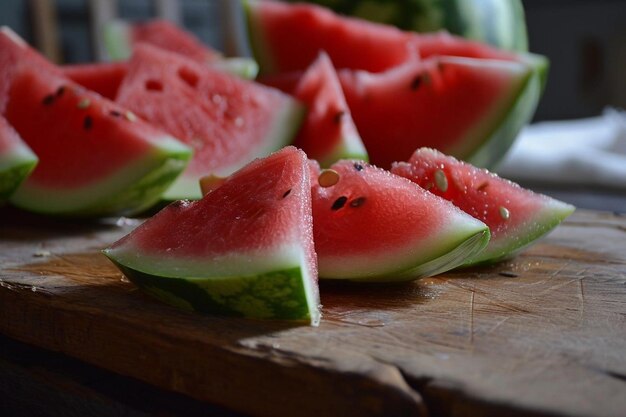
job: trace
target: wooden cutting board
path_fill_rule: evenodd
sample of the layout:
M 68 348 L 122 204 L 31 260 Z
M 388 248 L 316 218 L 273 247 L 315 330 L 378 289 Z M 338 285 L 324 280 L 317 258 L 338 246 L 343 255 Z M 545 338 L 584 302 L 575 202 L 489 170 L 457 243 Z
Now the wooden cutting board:
M 125 279 L 99 251 L 131 230 L 135 222 L 117 218 L 98 224 L 42 219 L 6 209 L 0 211 L 0 332 L 18 340 L 73 356 L 85 362 L 205 401 L 254 415 L 311 416 L 355 415 L 424 415 L 447 416 L 517 415 L 626 416 L 626 217 L 608 213 L 579 211 L 549 236 L 511 261 L 484 268 L 460 271 L 396 286 L 322 285 L 323 320 L 319 328 L 276 322 L 212 317 L 182 312 L 148 298 Z

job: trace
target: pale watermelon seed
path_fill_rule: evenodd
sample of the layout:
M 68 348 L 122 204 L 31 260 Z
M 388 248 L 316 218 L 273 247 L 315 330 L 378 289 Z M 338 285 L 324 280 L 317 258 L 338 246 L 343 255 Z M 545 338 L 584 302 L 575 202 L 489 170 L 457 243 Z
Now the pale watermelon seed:
M 340 209 L 343 208 L 346 203 L 348 199 L 346 196 L 342 196 L 335 200 L 335 201 L 331 207 L 331 210 L 335 211 Z
M 124 113 L 126 119 L 131 122 L 135 122 L 137 120 L 137 116 L 132 112 L 130 111 L 126 111 L 125 114 Z
M 442 192 L 446 192 L 448 188 L 448 180 L 446 175 L 443 170 L 439 169 L 435 171 L 434 176 L 435 184 L 440 191 Z
M 350 207 L 352 207 L 356 208 L 362 206 L 365 202 L 366 201 L 366 197 L 359 197 L 355 199 L 353 199 L 350 203 Z
M 89 99 L 87 98 L 83 98 L 77 105 L 77 107 L 80 109 L 87 109 L 90 105 L 91 103 Z
M 332 169 L 323 169 L 318 177 L 318 183 L 321 187 L 325 188 L 333 186 L 339 182 L 340 176 L 338 172 Z
M 510 212 L 506 207 L 500 206 L 499 209 L 500 216 L 505 220 L 508 220 L 510 217 Z

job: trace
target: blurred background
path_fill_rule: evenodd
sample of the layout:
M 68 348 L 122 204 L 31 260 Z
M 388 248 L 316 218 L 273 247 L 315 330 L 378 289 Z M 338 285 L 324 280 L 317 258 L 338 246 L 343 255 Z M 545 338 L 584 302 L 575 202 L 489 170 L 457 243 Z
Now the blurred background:
M 534 122 L 559 120 L 563 121 L 600 117 L 607 108 L 622 109 L 626 107 L 626 0 L 522 0 L 525 11 L 530 51 L 545 55 L 550 59 L 551 65 L 547 87 L 534 118 Z M 1 0 L 0 5 L 0 24 L 9 26 L 55 61 L 62 63 L 73 63 L 97 60 L 100 56 L 97 26 L 112 15 L 128 19 L 144 19 L 158 15 L 165 15 L 195 33 L 200 39 L 218 49 L 223 50 L 225 41 L 222 29 L 224 17 L 220 10 L 221 3 L 233 0 L 128 0 L 124 1 L 88 0 Z M 550 184 L 535 180 L 527 182 L 523 177 L 513 179 L 525 185 L 583 207 L 626 212 L 626 180 L 622 187 L 613 185 L 604 187 L 601 181 L 577 185 Z M 622 126 L 618 126 L 622 135 L 620 147 L 626 149 L 626 118 L 620 112 Z M 622 172 L 626 177 L 626 155 Z

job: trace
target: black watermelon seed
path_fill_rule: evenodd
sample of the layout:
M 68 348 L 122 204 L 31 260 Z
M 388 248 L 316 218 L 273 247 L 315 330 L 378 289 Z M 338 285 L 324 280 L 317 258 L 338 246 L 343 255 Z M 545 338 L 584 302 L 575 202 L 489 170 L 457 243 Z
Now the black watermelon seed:
M 63 95 L 65 92 L 65 86 L 60 86 L 57 90 L 55 94 L 57 98 L 63 96 Z
M 288 189 L 282 196 L 282 198 L 285 198 L 290 194 L 291 190 L 291 189 Z
M 362 171 L 364 169 L 363 165 L 362 165 L 359 163 L 354 163 L 354 168 L 358 171 Z
M 516 273 L 511 271 L 503 271 L 499 272 L 499 274 L 500 276 L 514 278 L 520 276 Z
M 340 111 L 336 113 L 333 118 L 333 122 L 336 124 L 338 124 L 342 121 L 341 120 L 345 114 L 345 112 L 344 111 Z
M 411 89 L 413 90 L 417 90 L 420 86 L 422 83 L 422 77 L 421 75 L 417 75 L 413 80 L 411 84 Z
M 111 110 L 110 113 L 111 116 L 116 117 L 120 117 L 121 115 L 121 113 L 120 112 L 115 110 Z
M 84 129 L 87 130 L 91 129 L 93 125 L 93 121 L 91 116 L 87 115 L 84 119 L 83 124 Z
M 346 203 L 348 199 L 346 196 L 342 196 L 335 200 L 335 201 L 331 207 L 331 210 L 335 211 L 341 209 Z
M 56 97 L 52 94 L 48 94 L 50 95 L 45 96 L 42 101 L 42 104 L 46 105 L 50 105 L 54 102 L 55 98 Z
M 485 183 L 480 184 L 477 188 L 478 191 L 482 191 L 486 189 L 489 185 L 489 183 L 487 182 L 483 182 Z
M 365 202 L 366 201 L 366 197 L 357 197 L 359 198 L 353 199 L 350 203 L 350 207 L 356 208 L 362 206 Z

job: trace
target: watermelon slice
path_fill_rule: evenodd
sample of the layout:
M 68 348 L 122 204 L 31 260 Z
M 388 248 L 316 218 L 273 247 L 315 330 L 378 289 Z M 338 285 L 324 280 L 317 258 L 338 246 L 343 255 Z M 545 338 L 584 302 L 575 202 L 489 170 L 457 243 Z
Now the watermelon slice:
M 122 20 L 112 20 L 105 28 L 104 36 L 105 40 L 105 46 L 112 60 L 124 60 L 129 59 L 135 46 L 140 43 L 148 44 L 175 53 L 183 55 L 199 63 L 208 64 L 214 67 L 240 76 L 249 79 L 255 78 L 259 69 L 256 61 L 244 57 L 224 58 L 220 52 L 204 44 L 191 33 L 165 20 L 156 19 L 145 22 L 130 23 Z
M 67 79 L 31 66 L 25 66 L 15 73 L 8 95 L 6 117 L 25 141 L 40 158 L 38 166 L 11 198 L 12 203 L 23 208 L 42 213 L 69 215 L 133 214 L 151 206 L 184 168 L 190 156 L 190 150 L 172 137 L 141 121 L 136 116 L 95 93 L 88 91 Z
M 231 176 L 201 200 L 196 202 L 179 201 L 172 204 L 103 252 L 124 272 L 128 278 L 152 295 L 168 303 L 191 310 L 258 318 L 306 320 L 316 326 L 320 320 L 316 262 L 312 234 L 310 178 L 306 155 L 293 147 L 287 147 L 263 159 L 256 160 Z
M 15 130 L 9 124 L 4 117 L 0 116 L 0 204 L 6 201 L 34 168 L 38 161 L 38 159 L 32 151 L 22 140 Z
M 468 264 L 496 261 L 511 256 L 532 242 L 549 232 L 574 211 L 574 207 L 546 196 L 534 193 L 483 169 L 477 168 L 432 149 L 418 149 L 408 161 L 395 163 L 391 170 L 395 174 L 408 178 L 433 193 L 450 201 L 467 213 L 484 222 L 489 226 L 492 238 L 487 248 L 469 261 Z
M 165 194 L 165 199 L 200 198 L 199 178 L 209 174 L 227 176 L 255 158 L 267 155 L 289 143 L 300 125 L 304 110 L 295 100 L 275 89 L 260 85 L 199 64 L 179 55 L 146 45 L 138 45 L 130 62 L 128 74 L 119 90 L 117 102 L 133 111 L 150 122 L 184 141 L 194 149 L 194 157 L 183 175 Z
M 314 234 L 315 248 L 317 252 L 320 278 L 375 282 L 403 281 L 441 273 L 461 265 L 478 254 L 489 241 L 489 230 L 485 224 L 464 213 L 445 200 L 431 194 L 407 180 L 364 162 L 343 160 L 333 165 L 330 170 L 321 171 L 315 162 L 311 161 Z
M 276 87 L 283 91 L 293 95 L 307 106 L 307 115 L 303 124 L 293 143 L 305 151 L 310 158 L 315 159 L 324 167 L 328 166 L 340 159 L 368 159 L 367 153 L 352 118 L 338 79 L 337 74 L 327 54 L 322 52 L 318 57 L 304 73 L 291 73 L 271 77 L 261 80 L 264 84 Z
M 417 57 L 412 37 L 393 27 L 371 23 L 363 20 L 337 16 L 329 10 L 318 6 L 305 4 L 291 4 L 275 1 L 246 0 L 246 10 L 250 43 L 260 68 L 261 73 L 266 74 L 302 70 L 308 67 L 316 58 L 320 50 L 326 51 L 336 68 L 350 68 L 378 72 L 386 70 Z
M 521 119 L 514 110 L 531 76 L 531 71 L 527 66 L 514 62 L 452 57 L 437 57 L 414 63 L 408 63 L 393 70 L 378 74 L 359 71 L 340 71 L 341 83 L 354 119 L 373 163 L 385 168 L 389 167 L 394 160 L 407 160 L 416 148 L 422 146 L 434 147 L 460 158 L 471 159 L 476 150 L 504 140 L 502 132 L 509 133 L 509 125 L 514 125 L 514 130 L 522 127 L 517 124 Z
M 111 100 L 115 100 L 119 86 L 120 86 L 127 72 L 127 62 L 100 62 L 98 63 L 80 64 L 66 65 L 61 68 L 65 76 L 73 81 L 90 90 L 94 91 Z

